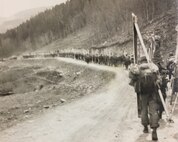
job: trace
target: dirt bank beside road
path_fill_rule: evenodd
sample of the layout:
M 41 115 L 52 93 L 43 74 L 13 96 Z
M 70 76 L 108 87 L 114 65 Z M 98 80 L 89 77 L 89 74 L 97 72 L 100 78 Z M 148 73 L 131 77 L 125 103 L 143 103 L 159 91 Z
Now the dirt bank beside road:
M 15 94 L 4 96 L 0 95 L 0 130 L 3 130 L 16 124 L 27 119 L 29 119 L 36 115 L 44 112 L 48 109 L 50 109 L 63 104 L 68 103 L 75 100 L 80 97 L 85 96 L 92 93 L 106 85 L 110 80 L 114 78 L 115 74 L 107 71 L 98 70 L 86 67 L 87 66 L 76 65 L 71 63 L 67 63 L 57 59 L 38 59 L 34 60 L 13 60 L 4 62 L 0 64 L 0 91 L 10 91 Z

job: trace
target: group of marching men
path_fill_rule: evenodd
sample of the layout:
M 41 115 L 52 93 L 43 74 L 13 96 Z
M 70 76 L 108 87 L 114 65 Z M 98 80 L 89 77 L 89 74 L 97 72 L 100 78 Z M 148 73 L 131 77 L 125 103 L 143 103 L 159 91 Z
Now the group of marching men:
M 177 65 L 174 54 L 170 53 L 166 64 L 163 64 L 163 61 L 157 61 L 154 59 L 156 55 L 155 56 L 153 55 L 152 61 L 149 61 L 147 57 L 145 56 L 140 57 L 138 64 L 132 64 L 130 67 L 129 73 L 129 77 L 131 80 L 129 84 L 134 87 L 135 91 L 137 95 L 138 115 L 144 128 L 143 131 L 145 133 L 149 133 L 149 129 L 148 127 L 149 125 L 152 130 L 152 140 L 157 142 L 158 138 L 157 133 L 157 129 L 159 126 L 159 120 L 162 119 L 162 115 L 163 111 L 167 112 L 165 107 L 166 107 L 165 101 L 168 94 L 167 95 L 168 89 L 168 83 L 172 84 L 171 85 L 172 90 L 171 99 L 171 103 L 169 104 L 172 104 L 173 100 L 177 94 L 178 90 L 178 74 Z M 158 40 L 155 40 L 155 45 L 156 49 L 154 54 L 156 54 L 156 52 L 160 52 L 160 39 L 156 39 Z M 167 119 L 170 123 L 172 120 L 171 118 L 167 118 Z
M 101 54 L 97 54 L 81 53 L 71 52 L 73 51 L 64 52 L 57 50 L 55 52 L 47 53 L 29 54 L 22 55 L 24 59 L 33 58 L 40 56 L 45 57 L 61 57 L 70 58 L 83 61 L 89 64 L 90 63 L 94 63 L 104 65 L 118 67 L 116 66 L 124 65 L 127 70 L 129 66 L 132 62 L 133 64 L 133 58 L 131 54 L 130 56 L 126 53 L 124 53 L 120 55 L 115 55 Z
M 80 60 L 84 61 L 89 64 L 90 63 L 94 63 L 103 65 L 114 66 L 116 67 L 122 64 L 125 65 L 125 66 L 127 70 L 129 66 L 132 62 L 133 61 L 131 56 L 129 56 L 126 54 L 121 55 L 119 56 L 115 55 L 109 56 L 111 55 L 99 54 L 88 54 L 76 53 L 70 52 L 66 52 L 64 53 L 58 53 L 58 56 L 63 57 L 71 58 L 73 59 Z

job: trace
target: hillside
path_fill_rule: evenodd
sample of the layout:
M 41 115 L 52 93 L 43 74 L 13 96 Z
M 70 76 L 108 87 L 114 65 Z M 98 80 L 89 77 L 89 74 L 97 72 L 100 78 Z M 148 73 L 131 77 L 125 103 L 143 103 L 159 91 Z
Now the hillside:
M 156 34 L 160 36 L 161 38 L 161 46 L 162 50 L 161 50 L 164 57 L 167 57 L 169 55 L 166 53 L 175 52 L 177 43 L 176 42 L 177 37 L 177 33 L 175 29 L 177 24 L 176 19 L 176 11 L 173 9 L 171 9 L 159 17 L 154 20 L 150 23 L 144 27 L 144 34 L 145 40 L 147 35 L 147 37 L 150 36 L 152 32 L 153 34 L 154 29 L 158 30 Z
M 116 51 L 115 54 L 125 51 L 132 53 L 132 34 L 128 34 L 124 33 L 124 32 L 118 35 L 115 35 L 107 39 L 100 40 L 96 40 L 98 35 L 93 33 L 93 27 L 88 27 L 80 30 L 66 37 L 67 38 L 57 40 L 35 51 L 38 52 L 47 52 L 59 50 L 89 49 L 91 48 L 98 49 L 107 49 L 112 51 L 112 50 Z M 172 52 L 174 52 L 176 48 L 176 38 L 177 34 L 175 30 L 176 24 L 176 14 L 174 9 L 173 8 L 158 17 L 155 17 L 151 22 L 144 25 L 141 29 L 142 34 L 145 41 L 149 41 L 149 38 L 154 32 L 156 28 L 158 30 L 157 34 L 162 37 L 161 38 L 161 44 L 162 52 L 163 56 L 167 57 L 167 53 L 174 51 Z M 144 43 L 148 46 L 149 46 L 147 42 Z M 98 41 L 100 42 L 95 42 Z
M 60 50 L 61 46 L 66 49 L 67 48 L 83 48 L 98 47 L 102 47 L 103 43 L 109 47 L 110 45 L 120 50 L 116 47 L 123 48 L 122 50 L 129 50 L 126 48 L 131 46 L 132 25 L 131 18 L 131 13 L 134 12 L 138 16 L 139 20 L 139 24 L 143 31 L 145 27 L 149 27 L 155 28 L 150 24 L 155 22 L 156 20 L 160 21 L 159 17 L 164 17 L 172 8 L 172 14 L 166 17 L 173 16 L 172 22 L 176 20 L 174 18 L 175 12 L 175 0 L 155 0 L 151 1 L 139 0 L 125 0 L 127 1 L 119 0 L 114 0 L 110 1 L 106 0 L 69 0 L 65 4 L 57 5 L 50 10 L 43 12 L 27 21 L 16 28 L 8 31 L 4 34 L 0 35 L 0 56 L 10 56 L 15 53 L 21 53 L 27 51 L 41 50 L 41 48 L 56 49 Z M 76 34 L 83 38 L 83 33 L 85 34 L 84 39 L 76 38 Z M 87 34 L 88 30 L 90 32 Z
M 22 11 L 14 15 L 9 17 L 3 18 L 0 17 L 0 33 L 4 33 L 9 29 L 10 29 L 14 28 L 18 26 L 27 20 L 41 12 L 46 10 L 48 8 L 46 7 L 38 7 L 40 8 L 27 9 L 29 10 Z

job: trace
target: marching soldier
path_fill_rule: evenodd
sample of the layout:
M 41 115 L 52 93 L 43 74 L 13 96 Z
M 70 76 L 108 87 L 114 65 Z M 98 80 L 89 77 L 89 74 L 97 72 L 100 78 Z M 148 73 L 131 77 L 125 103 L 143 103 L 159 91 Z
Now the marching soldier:
M 157 75 L 158 71 L 158 67 L 154 64 L 148 64 L 145 56 L 141 58 L 140 63 L 141 63 L 138 67 L 139 71 L 136 72 L 136 76 L 131 76 L 135 79 L 133 79 L 134 88 L 136 83 L 137 84 L 137 88 L 139 86 L 137 89 L 137 93 L 140 93 L 141 101 L 141 122 L 144 128 L 143 131 L 144 133 L 148 133 L 149 132 L 148 128 L 148 124 L 152 130 L 152 139 L 153 141 L 157 141 L 158 140 L 157 133 L 157 129 L 159 126 L 158 121 L 159 123 L 158 108 L 158 100 L 159 96 L 158 92 L 158 88 L 156 84 L 158 80 L 158 76 Z M 134 72 L 133 70 L 132 74 Z
M 167 70 L 163 70 L 159 73 L 161 74 L 161 78 L 160 89 L 162 93 L 164 101 L 166 100 L 167 96 L 166 92 L 168 88 L 167 83 L 168 85 L 169 80 L 168 82 L 167 75 Z M 162 119 L 162 114 L 164 110 L 163 103 L 162 105 L 161 98 L 158 103 L 159 104 L 158 115 L 159 113 L 159 118 Z

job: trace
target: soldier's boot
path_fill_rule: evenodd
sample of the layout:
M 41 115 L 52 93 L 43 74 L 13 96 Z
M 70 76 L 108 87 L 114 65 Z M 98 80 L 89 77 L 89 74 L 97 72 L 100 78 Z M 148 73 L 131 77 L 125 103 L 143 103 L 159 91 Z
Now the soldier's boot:
M 148 128 L 148 126 L 144 126 L 143 133 L 149 133 Z
M 152 139 L 153 141 L 157 141 L 158 140 L 156 128 L 154 128 L 152 132 Z

